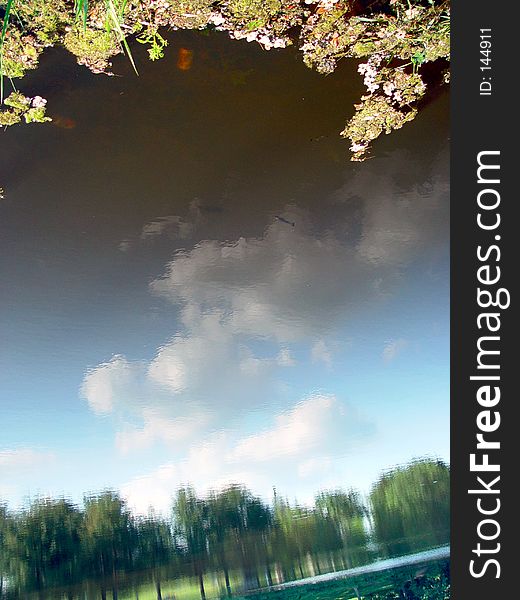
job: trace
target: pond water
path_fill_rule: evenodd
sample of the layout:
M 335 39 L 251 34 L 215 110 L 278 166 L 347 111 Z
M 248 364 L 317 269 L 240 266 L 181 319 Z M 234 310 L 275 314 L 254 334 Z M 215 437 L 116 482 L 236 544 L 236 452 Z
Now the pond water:
M 0 203 L 2 441 L 0 447 L 0 496 L 16 507 L 40 494 L 65 495 L 79 502 L 84 492 L 118 489 L 135 511 L 145 514 L 150 506 L 169 515 L 172 495 L 180 485 L 192 484 L 199 494 L 237 482 L 270 501 L 273 493 L 309 506 L 318 490 L 354 487 L 366 495 L 383 471 L 423 456 L 449 460 L 449 315 L 448 94 L 438 93 L 413 123 L 375 143 L 370 161 L 349 163 L 348 143 L 338 136 L 364 89 L 355 64 L 344 62 L 333 75 L 323 77 L 305 68 L 296 50 L 264 51 L 257 45 L 231 41 L 225 35 L 178 32 L 170 36 L 166 59 L 148 64 L 143 47 L 135 48 L 139 78 L 122 56 L 115 60 L 115 77 L 94 76 L 62 51 L 47 51 L 39 70 L 27 78 L 21 91 L 47 97 L 51 124 L 14 127 L 0 134 L 0 183 L 7 197 Z

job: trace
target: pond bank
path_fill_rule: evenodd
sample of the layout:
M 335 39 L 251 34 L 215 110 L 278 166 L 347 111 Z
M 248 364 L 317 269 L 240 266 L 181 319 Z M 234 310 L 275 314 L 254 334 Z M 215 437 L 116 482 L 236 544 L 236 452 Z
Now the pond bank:
M 28 123 L 47 121 L 46 102 L 41 96 L 28 97 L 14 89 L 14 81 L 36 67 L 45 47 L 63 46 L 76 57 L 78 63 L 97 73 L 111 74 L 111 58 L 124 51 L 137 73 L 138 71 L 127 40 L 134 39 L 147 46 L 150 61 L 163 58 L 168 42 L 163 35 L 165 29 L 214 29 L 226 31 L 231 38 L 260 44 L 266 50 L 281 49 L 293 44 L 298 47 L 307 66 L 325 74 L 332 73 L 342 58 L 353 58 L 361 61 L 358 68 L 366 89 L 341 135 L 350 140 L 351 160 L 362 160 L 367 157 L 371 142 L 381 135 L 400 128 L 416 116 L 418 108 L 430 89 L 448 81 L 450 10 L 448 1 L 369 0 L 303 0 L 299 1 L 283 0 L 75 0 L 7 0 L 0 3 L 0 17 L 4 21 L 0 41 L 0 70 L 3 90 L 0 125 L 7 126 L 24 121 Z M 434 77 L 426 77 L 424 66 L 428 63 L 435 63 Z
M 241 596 L 238 600 L 344 600 L 348 599 L 393 600 L 397 598 L 405 598 L 409 600 L 447 600 L 451 597 L 450 584 L 450 546 L 446 546 L 415 554 L 376 562 L 365 566 L 288 583 L 283 585 L 264 589 Z

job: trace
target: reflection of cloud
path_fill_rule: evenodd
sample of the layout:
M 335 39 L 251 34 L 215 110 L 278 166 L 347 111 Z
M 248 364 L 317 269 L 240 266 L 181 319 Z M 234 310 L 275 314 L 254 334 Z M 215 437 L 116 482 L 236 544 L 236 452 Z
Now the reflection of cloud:
M 123 356 L 115 356 L 108 362 L 104 363 L 86 373 L 81 389 L 81 394 L 88 402 L 91 409 L 97 414 L 107 414 L 113 411 L 115 403 L 124 395 L 130 385 L 134 384 L 133 372 L 133 368 Z
M 8 498 L 13 498 L 19 495 L 20 489 L 16 486 L 8 483 L 0 482 L 0 498 L 4 501 Z
M 326 344 L 324 340 L 320 339 L 314 343 L 311 349 L 311 360 L 314 362 L 321 362 L 330 368 L 332 364 L 332 355 Z
M 287 348 L 282 348 L 277 358 L 278 365 L 283 366 L 289 367 L 296 366 L 297 362 L 292 356 L 290 350 Z
M 162 235 L 166 233 L 175 238 L 180 239 L 185 239 L 190 237 L 193 231 L 193 227 L 192 223 L 185 221 L 181 217 L 173 215 L 162 217 L 160 217 L 144 225 L 141 234 L 141 239 L 148 239 Z
M 338 434 L 346 439 L 350 433 L 354 433 L 360 429 L 365 434 L 365 428 L 357 415 L 353 411 L 350 415 L 344 405 L 340 404 L 333 395 L 314 395 L 297 405 L 291 410 L 276 417 L 274 427 L 246 438 L 239 443 L 234 450 L 233 457 L 236 461 L 253 462 L 265 461 L 284 456 L 300 456 L 309 453 L 332 451 L 330 444 L 337 444 Z
M 128 252 L 131 248 L 132 245 L 130 241 L 128 240 L 124 240 L 119 243 L 118 248 L 121 252 Z
M 373 169 L 361 170 L 339 190 L 334 195 L 336 203 L 357 214 L 360 221 L 357 225 L 349 222 L 349 229 L 357 234 L 357 258 L 370 264 L 374 267 L 383 267 L 387 273 L 404 267 L 420 253 L 439 245 L 447 247 L 449 194 L 449 180 L 446 176 L 447 162 L 447 153 L 441 153 L 422 178 L 413 173 L 410 158 L 397 151 L 390 157 L 374 160 L 373 165 L 379 171 L 376 177 Z
M 116 446 L 120 453 L 125 455 L 131 452 L 136 452 L 148 448 L 157 441 L 161 441 L 167 444 L 172 445 L 178 444 L 187 440 L 193 439 L 194 434 L 200 431 L 207 423 L 207 415 L 200 413 L 191 417 L 180 417 L 176 419 L 170 419 L 148 409 L 144 409 L 142 415 L 144 423 L 142 427 L 132 427 L 128 426 L 123 430 L 116 433 Z
M 316 458 L 311 458 L 304 461 L 298 465 L 298 476 L 301 478 L 307 478 L 314 475 L 324 473 L 330 470 L 332 461 L 330 457 L 314 457 Z
M 114 414 L 124 424 L 116 439 L 116 445 L 122 453 L 149 447 L 157 441 L 172 443 L 190 439 L 206 425 L 218 426 L 218 419 L 230 419 L 269 402 L 275 402 L 277 397 L 276 374 L 296 364 L 288 348 L 274 349 L 271 356 L 258 357 L 234 336 L 221 313 L 213 313 L 200 316 L 188 335 L 178 334 L 157 350 L 155 357 L 149 362 L 130 362 L 125 357 L 117 356 L 86 373 L 81 390 L 92 411 L 100 415 Z M 136 418 L 142 423 L 137 426 L 133 423 Z
M 390 362 L 396 358 L 407 346 L 408 344 L 407 340 L 400 338 L 400 339 L 389 341 L 385 346 L 383 350 L 383 358 L 385 362 Z
M 361 299 L 374 297 L 374 267 L 358 259 L 355 247 L 341 241 L 331 233 L 318 238 L 304 225 L 295 229 L 275 223 L 269 226 L 263 238 L 241 238 L 233 243 L 220 244 L 214 241 L 203 241 L 190 251 L 179 252 L 169 264 L 165 275 L 151 283 L 151 290 L 182 306 L 184 323 L 188 327 L 193 327 L 200 315 L 207 310 L 222 310 L 226 324 L 233 335 L 246 335 L 288 343 L 304 339 L 311 335 L 322 335 L 333 330 L 335 322 L 357 307 Z
M 291 205 L 276 211 L 295 224 L 294 228 L 279 220 L 272 220 L 263 233 L 246 237 L 223 236 L 228 242 L 206 239 L 192 247 L 175 252 L 161 276 L 150 283 L 150 290 L 171 302 L 176 312 L 176 327 L 149 362 L 132 363 L 120 355 L 86 373 L 81 392 L 96 414 L 114 413 L 122 425 L 117 438 L 117 446 L 123 453 L 152 446 L 158 440 L 172 445 L 185 444 L 218 429 L 230 429 L 230 419 L 247 412 L 251 415 L 288 401 L 286 391 L 297 387 L 297 377 L 307 366 L 300 357 L 310 357 L 309 363 L 332 366 L 332 359 L 340 360 L 334 338 L 359 314 L 384 300 L 402 281 L 403 269 L 442 239 L 446 229 L 447 184 L 443 182 L 444 166 L 431 174 L 431 188 L 406 185 L 407 173 L 401 173 L 401 157 L 386 163 L 375 178 L 373 169 L 358 170 L 331 201 L 324 199 L 314 213 Z M 186 219 L 172 215 L 151 221 L 142 228 L 142 240 L 168 234 L 184 240 L 219 214 L 223 230 L 233 217 L 218 206 L 204 208 L 212 214 L 207 219 L 201 203 L 193 203 Z M 298 439 L 298 411 L 278 415 L 277 427 L 292 431 L 288 437 L 265 431 L 243 441 L 232 450 L 254 459 L 255 452 L 295 452 L 300 449 Z M 382 351 L 385 361 L 393 360 L 404 348 L 403 340 L 394 340 Z M 317 231 L 317 224 L 330 218 L 330 223 Z M 302 430 L 307 445 L 314 439 Z M 313 471 L 299 463 L 301 473 Z M 342 423 L 339 412 L 335 421 Z
M 0 472 L 5 475 L 8 473 L 17 473 L 21 470 L 31 470 L 40 469 L 50 463 L 55 461 L 55 455 L 51 452 L 39 451 L 29 448 L 21 448 L 17 449 L 12 449 L 0 450 Z
M 145 476 L 135 478 L 122 487 L 123 494 L 128 498 L 130 505 L 140 512 L 146 512 L 150 505 L 167 512 L 171 505 L 171 494 L 180 486 L 190 484 L 200 493 L 233 483 L 239 483 L 247 485 L 256 492 L 268 497 L 274 484 L 289 489 L 292 481 L 314 477 L 318 482 L 329 472 L 332 465 L 332 456 L 342 456 L 351 446 L 354 438 L 358 441 L 372 434 L 372 425 L 363 420 L 355 411 L 339 402 L 333 395 L 314 395 L 299 403 L 290 410 L 275 417 L 273 426 L 258 434 L 235 440 L 228 431 L 214 434 L 203 442 L 191 446 L 184 460 L 164 465 Z
M 148 241 L 160 236 L 167 235 L 171 238 L 179 240 L 183 240 L 187 239 L 193 234 L 194 228 L 194 223 L 186 220 L 179 216 L 173 215 L 167 215 L 169 216 L 159 217 L 144 224 L 138 239 L 131 240 L 129 239 L 123 240 L 117 245 L 120 251 L 125 253 L 131 250 L 140 241 Z

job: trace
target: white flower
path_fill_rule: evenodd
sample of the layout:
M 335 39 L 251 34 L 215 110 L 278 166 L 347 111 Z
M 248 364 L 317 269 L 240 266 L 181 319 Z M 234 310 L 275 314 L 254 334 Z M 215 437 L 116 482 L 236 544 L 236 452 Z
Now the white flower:
M 334 5 L 339 1 L 337 0 L 321 0 L 320 5 L 320 6 L 326 10 L 329 10 L 334 7 Z
M 388 81 L 384 83 L 383 88 L 384 93 L 388 96 L 391 96 L 393 91 L 395 88 L 395 87 L 394 83 Z
M 216 26 L 222 25 L 225 21 L 224 17 L 218 13 L 213 13 L 210 18 L 209 22 Z
M 40 96 L 35 96 L 32 100 L 32 107 L 37 108 L 42 108 L 46 106 L 47 102 L 48 101 Z
M 404 12 L 408 20 L 411 20 L 417 16 L 420 12 L 421 11 L 417 8 L 410 8 Z
M 367 146 L 366 144 L 353 143 L 350 147 L 350 150 L 353 152 L 360 152 L 365 150 Z

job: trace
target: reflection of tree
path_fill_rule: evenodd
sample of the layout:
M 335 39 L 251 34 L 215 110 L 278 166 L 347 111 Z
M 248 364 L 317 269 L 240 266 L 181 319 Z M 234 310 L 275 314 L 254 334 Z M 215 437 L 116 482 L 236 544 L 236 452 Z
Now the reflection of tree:
M 449 469 L 442 461 L 421 460 L 406 467 L 397 468 L 383 475 L 373 487 L 370 497 L 376 538 L 385 554 L 389 556 L 415 551 L 437 545 L 449 543 L 449 517 L 450 513 L 449 498 Z
M 230 486 L 219 492 L 212 492 L 206 500 L 209 511 L 209 529 L 210 549 L 219 569 L 223 571 L 225 580 L 226 594 L 231 596 L 231 588 L 229 574 L 230 565 L 238 567 L 242 570 L 246 588 L 258 587 L 259 583 L 257 570 L 259 566 L 267 562 L 267 536 L 272 523 L 272 515 L 269 507 L 245 488 L 241 486 Z
M 2 510 L 5 535 L 3 557 L 7 555 L 8 560 L 3 559 L 3 568 L 7 564 L 9 570 L 8 575 L 14 575 L 21 589 L 35 590 L 39 598 L 43 598 L 45 588 L 60 585 L 64 587 L 71 586 L 78 574 L 76 570 L 76 557 L 80 540 L 81 514 L 72 504 L 65 500 L 38 499 L 32 503 L 29 509 L 22 512 L 8 523 L 6 513 Z
M 275 550 L 274 554 L 281 563 L 285 578 L 293 578 L 304 577 L 303 562 L 307 559 L 314 559 L 314 565 L 317 572 L 321 571 L 319 559 L 320 555 L 332 552 L 341 548 L 341 541 L 336 527 L 331 518 L 313 509 L 299 506 L 291 506 L 288 502 L 275 497 L 275 520 L 277 527 L 274 536 L 274 544 Z
M 101 580 L 101 595 L 103 600 L 106 598 L 106 587 L 107 579 L 111 580 L 113 600 L 118 600 L 118 572 L 130 566 L 132 561 L 132 555 L 136 540 L 136 531 L 131 515 L 124 501 L 115 493 L 108 491 L 96 496 L 86 497 L 85 502 L 83 541 L 86 555 L 91 563 L 90 567 Z
M 174 527 L 185 546 L 185 551 L 191 560 L 194 572 L 198 579 L 201 598 L 205 600 L 206 596 L 204 581 L 204 571 L 207 563 L 209 517 L 207 504 L 200 501 L 192 488 L 181 488 L 177 493 L 173 507 Z
M 345 492 L 340 490 L 332 492 L 323 492 L 316 497 L 316 508 L 321 516 L 333 524 L 341 539 L 348 568 L 368 562 L 367 544 L 368 538 L 365 526 L 365 522 L 368 512 L 358 492 L 352 490 Z
M 109 491 L 86 497 L 81 508 L 64 499 L 36 499 L 24 510 L 10 513 L 0 502 L 0 598 L 7 593 L 9 598 L 52 598 L 107 597 L 108 589 L 112 600 L 123 594 L 127 596 L 144 584 L 153 586 L 155 598 L 162 600 L 164 586 L 179 578 L 196 578 L 201 600 L 207 598 L 207 575 L 219 573 L 224 583 L 223 593 L 229 597 L 234 592 L 341 568 L 349 568 L 368 562 L 372 556 L 366 524 L 373 522 L 375 540 L 385 555 L 401 554 L 448 542 L 449 524 L 449 469 L 442 462 L 424 460 L 386 473 L 372 488 L 369 511 L 358 492 L 337 490 L 318 494 L 314 506 L 292 504 L 276 495 L 271 506 L 242 486 L 233 485 L 200 498 L 190 487 L 179 489 L 174 497 L 171 521 L 151 513 L 145 518 L 134 517 L 118 493 Z
M 163 519 L 154 515 L 153 512 L 145 519 L 139 519 L 137 523 L 137 539 L 138 537 L 137 550 L 138 553 L 136 566 L 140 569 L 144 570 L 148 569 L 151 573 L 158 600 L 162 600 L 161 579 L 161 567 L 169 562 L 174 560 L 175 556 L 175 547 L 171 529 L 168 523 Z
M 3 595 L 4 583 L 4 574 L 8 573 L 9 563 L 8 557 L 9 553 L 7 550 L 10 525 L 10 521 L 6 505 L 0 502 L 0 599 Z

